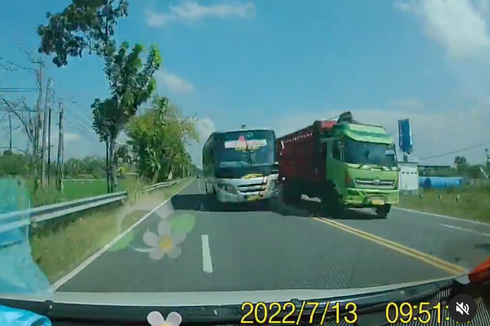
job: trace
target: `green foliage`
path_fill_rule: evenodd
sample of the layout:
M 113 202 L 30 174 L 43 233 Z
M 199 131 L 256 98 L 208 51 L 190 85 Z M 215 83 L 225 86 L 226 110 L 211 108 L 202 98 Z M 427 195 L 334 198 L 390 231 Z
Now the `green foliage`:
M 68 56 L 74 56 L 81 57 L 86 50 L 90 53 L 94 52 L 100 56 L 104 56 L 108 53 L 113 52 L 115 48 L 115 43 L 112 39 L 115 33 L 115 29 L 118 19 L 128 16 L 128 4 L 127 0 L 72 0 L 72 3 L 66 7 L 63 11 L 57 14 L 47 13 L 48 23 L 46 26 L 40 25 L 37 31 L 41 39 L 40 53 L 48 54 L 55 54 L 53 61 L 58 67 L 64 66 L 68 64 Z
M 136 162 L 137 169 L 140 175 L 153 182 L 162 181 L 166 180 L 169 173 L 176 174 L 180 176 L 184 167 L 190 167 L 191 163 L 191 159 L 186 150 L 186 144 L 192 140 L 198 141 L 199 138 L 195 128 L 195 118 L 184 118 L 179 108 L 173 105 L 169 104 L 166 98 L 155 96 L 152 102 L 151 107 L 142 114 L 133 118 L 129 124 L 126 131 L 130 139 L 128 142 L 132 149 Z
M 454 161 L 454 165 L 455 165 L 457 170 L 461 172 L 461 171 L 465 170 L 468 166 L 468 164 L 467 159 L 463 156 L 456 156 Z
M 116 139 L 122 129 L 131 117 L 135 115 L 139 106 L 147 101 L 155 89 L 156 83 L 153 77 L 154 73 L 160 68 L 162 61 L 158 48 L 153 45 L 144 65 L 140 57 L 143 51 L 143 47 L 138 44 L 133 47 L 132 51 L 128 53 L 129 47 L 129 42 L 124 42 L 117 53 L 111 53 L 105 57 L 105 72 L 109 81 L 112 96 L 108 99 L 104 100 L 96 99 L 92 105 L 94 118 L 93 127 L 99 136 L 101 141 L 106 141 L 112 139 Z
M 0 158 L 0 175 L 17 175 L 26 176 L 28 173 L 30 165 L 30 157 L 26 155 L 22 154 L 13 153 L 9 151 L 5 151 Z
M 136 202 L 145 192 L 144 190 L 145 184 L 145 182 L 139 178 L 135 178 L 128 181 L 126 189 L 128 194 L 128 200 L 132 203 Z
M 64 175 L 68 178 L 87 179 L 94 178 L 99 179 L 104 177 L 105 173 L 105 159 L 95 156 L 88 156 L 82 159 L 74 158 L 68 159 L 64 164 Z

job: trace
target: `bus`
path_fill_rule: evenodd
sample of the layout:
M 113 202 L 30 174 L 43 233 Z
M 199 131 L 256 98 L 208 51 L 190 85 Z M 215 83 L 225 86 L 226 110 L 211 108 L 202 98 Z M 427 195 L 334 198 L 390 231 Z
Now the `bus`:
M 275 154 L 275 131 L 268 129 L 242 129 L 234 131 L 215 132 L 210 135 L 203 147 L 202 158 L 204 189 L 209 198 L 218 203 L 236 203 L 261 202 L 267 204 L 278 195 L 278 177 L 279 169 Z

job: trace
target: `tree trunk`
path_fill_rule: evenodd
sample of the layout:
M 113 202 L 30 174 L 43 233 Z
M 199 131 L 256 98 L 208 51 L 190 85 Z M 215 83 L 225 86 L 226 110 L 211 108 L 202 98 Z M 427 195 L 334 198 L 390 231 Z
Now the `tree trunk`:
M 106 175 L 107 189 L 107 193 L 111 193 L 110 180 L 110 173 L 109 154 L 109 144 L 108 140 L 105 141 L 106 145 Z
M 151 182 L 151 184 L 153 184 L 157 183 L 159 176 L 160 169 L 156 169 L 153 175 Z
M 115 149 L 116 141 L 115 137 L 111 137 L 109 145 L 109 155 L 110 163 L 109 161 L 110 167 L 110 192 L 113 193 L 117 184 L 117 167 L 115 161 L 116 161 L 115 154 Z

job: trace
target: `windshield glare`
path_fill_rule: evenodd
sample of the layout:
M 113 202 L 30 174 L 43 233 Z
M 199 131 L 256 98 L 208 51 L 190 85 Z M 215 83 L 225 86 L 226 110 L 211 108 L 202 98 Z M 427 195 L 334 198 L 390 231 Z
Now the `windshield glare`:
M 394 145 L 386 144 L 357 141 L 347 138 L 344 141 L 344 148 L 345 162 L 355 164 L 369 164 L 386 167 L 393 167 L 397 166 L 397 163 Z

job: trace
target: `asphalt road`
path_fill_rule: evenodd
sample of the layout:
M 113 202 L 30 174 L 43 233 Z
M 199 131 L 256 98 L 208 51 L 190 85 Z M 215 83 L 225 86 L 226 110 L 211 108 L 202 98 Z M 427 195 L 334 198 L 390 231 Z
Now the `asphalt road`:
M 142 235 L 147 230 L 156 232 L 162 217 L 170 220 L 186 216 L 195 218 L 195 225 L 180 245 L 182 252 L 178 258 L 173 259 L 166 256 L 157 261 L 150 259 L 148 252 L 140 252 L 128 247 L 115 252 L 107 251 L 62 285 L 57 291 L 92 292 L 157 292 L 266 290 L 289 289 L 329 289 L 352 288 L 404 282 L 419 281 L 450 276 L 467 268 L 474 267 L 490 255 L 490 226 L 401 210 L 393 210 L 387 219 L 378 219 L 374 215 L 362 212 L 350 212 L 344 219 L 331 220 L 321 215 L 317 202 L 305 200 L 297 207 L 275 207 L 272 212 L 256 206 L 251 210 L 220 211 L 207 206 L 204 193 L 197 181 L 193 182 L 146 219 L 133 230 L 135 238 L 132 247 L 143 248 Z

